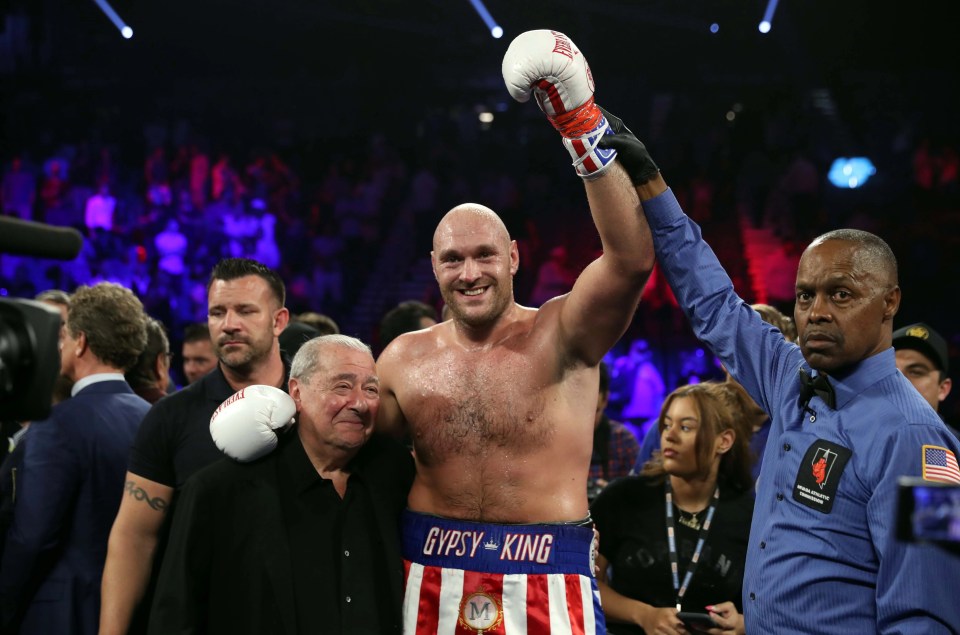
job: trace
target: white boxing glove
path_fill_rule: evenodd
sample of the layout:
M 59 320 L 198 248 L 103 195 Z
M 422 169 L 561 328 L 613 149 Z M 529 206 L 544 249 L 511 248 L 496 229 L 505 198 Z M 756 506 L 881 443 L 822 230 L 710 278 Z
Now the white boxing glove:
M 217 447 L 228 456 L 242 462 L 252 461 L 271 452 L 278 443 L 277 431 L 287 427 L 293 423 L 296 412 L 295 402 L 287 393 L 275 387 L 264 385 L 251 385 L 239 391 L 224 401 L 210 417 L 210 433 Z
M 573 42 L 564 33 L 548 30 L 534 30 L 522 33 L 511 42 L 502 62 L 502 72 L 509 94 L 519 102 L 526 102 L 533 95 L 551 123 L 562 135 L 564 144 L 574 161 L 573 165 L 580 176 L 588 179 L 598 177 L 616 158 L 616 150 L 598 148 L 597 143 L 604 134 L 613 134 L 606 119 L 593 100 L 595 85 L 586 59 Z

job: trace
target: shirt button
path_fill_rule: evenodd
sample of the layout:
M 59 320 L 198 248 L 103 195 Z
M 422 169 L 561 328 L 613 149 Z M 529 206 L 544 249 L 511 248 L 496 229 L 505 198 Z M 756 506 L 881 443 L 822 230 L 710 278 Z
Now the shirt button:
M 785 443 L 783 447 L 784 451 L 789 451 L 791 450 L 791 446 L 789 443 Z
M 776 497 L 777 499 L 777 501 L 781 501 L 785 498 L 784 497 L 782 493 L 778 493 Z
M 765 541 L 762 541 L 760 544 L 760 548 L 763 549 L 765 549 L 766 544 Z
M 345 599 L 346 602 L 349 603 L 353 600 L 351 598 L 350 596 L 346 596 Z
M 816 422 L 816 417 L 815 415 L 811 415 L 809 418 L 809 420 L 812 424 L 812 422 Z
M 344 551 L 344 556 L 347 557 L 351 556 L 350 555 L 349 549 Z
M 751 601 L 754 601 L 756 597 L 755 594 L 756 593 L 751 592 L 749 595 Z

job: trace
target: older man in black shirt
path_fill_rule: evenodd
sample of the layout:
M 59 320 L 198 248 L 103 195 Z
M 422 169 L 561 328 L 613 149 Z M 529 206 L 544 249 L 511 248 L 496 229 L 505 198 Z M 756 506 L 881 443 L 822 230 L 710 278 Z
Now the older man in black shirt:
M 398 519 L 414 474 L 411 454 L 394 441 L 371 436 L 379 402 L 379 385 L 371 350 L 359 340 L 341 335 L 327 335 L 305 343 L 292 362 L 289 391 L 300 417 L 297 425 L 281 437 L 277 451 L 247 465 L 225 459 L 197 473 L 185 485 L 172 526 L 168 551 L 163 563 L 150 622 L 150 633 L 347 633 L 359 635 L 401 632 L 402 563 L 397 533 Z

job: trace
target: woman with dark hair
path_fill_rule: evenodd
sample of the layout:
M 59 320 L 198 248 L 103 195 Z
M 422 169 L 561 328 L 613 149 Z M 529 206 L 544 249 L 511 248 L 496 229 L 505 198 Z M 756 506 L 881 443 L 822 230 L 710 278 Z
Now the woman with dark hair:
M 600 592 L 609 634 L 684 633 L 697 628 L 716 628 L 715 632 L 744 633 L 743 620 L 740 612 L 743 571 L 754 501 L 751 471 L 749 398 L 740 386 L 729 382 L 707 382 L 680 387 L 665 399 L 658 421 L 662 449 L 646 464 L 641 474 L 614 481 L 598 497 L 590 509 L 601 538 L 598 559 Z M 708 614 L 712 624 L 702 616 L 702 627 L 686 617 L 686 613 Z

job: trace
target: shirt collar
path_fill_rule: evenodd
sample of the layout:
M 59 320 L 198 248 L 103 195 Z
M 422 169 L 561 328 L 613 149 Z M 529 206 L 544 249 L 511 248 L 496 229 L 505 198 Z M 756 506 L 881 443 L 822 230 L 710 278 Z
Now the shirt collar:
M 282 444 L 282 462 L 286 465 L 297 492 L 302 492 L 319 483 L 327 480 L 320 475 L 307 454 L 297 431 L 297 426 L 292 426 L 285 435 L 286 442 Z M 366 454 L 361 447 L 358 453 L 348 463 L 345 469 L 349 472 L 352 479 L 362 474 L 365 462 L 362 457 Z
M 107 381 L 125 381 L 124 375 L 120 373 L 96 373 L 79 379 L 73 386 L 71 390 L 71 396 L 75 396 L 83 389 L 95 383 Z
M 892 347 L 865 359 L 836 376 L 830 374 L 830 380 L 836 395 L 836 404 L 838 411 L 865 390 L 887 376 L 897 372 L 894 349 Z
M 286 442 L 281 444 L 281 461 L 285 465 L 292 480 L 295 491 L 299 493 L 319 483 L 323 480 L 310 460 L 304 449 L 296 426 L 292 426 L 284 435 Z
M 222 394 L 233 395 L 236 391 L 229 383 L 223 371 L 222 362 L 218 362 L 214 369 L 203 378 L 209 377 L 211 381 L 207 384 L 208 390 L 208 395 L 219 402 L 223 400 Z M 284 368 L 284 378 L 282 384 L 276 387 L 286 392 L 289 392 L 288 386 L 289 384 L 290 362 L 289 357 L 282 357 Z

